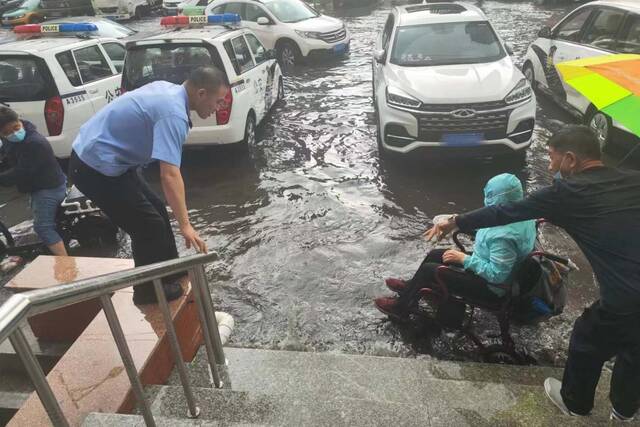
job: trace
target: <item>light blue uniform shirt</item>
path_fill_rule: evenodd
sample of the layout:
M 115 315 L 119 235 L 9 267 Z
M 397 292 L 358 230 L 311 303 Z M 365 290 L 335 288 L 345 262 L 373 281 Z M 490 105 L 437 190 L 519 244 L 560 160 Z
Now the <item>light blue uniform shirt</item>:
M 182 147 L 189 131 L 189 111 L 187 94 L 184 87 L 164 81 L 156 81 L 123 95 L 102 109 L 82 126 L 73 144 L 73 149 L 82 161 L 104 175 L 111 176 L 119 176 L 131 169 L 157 160 L 166 162 L 179 167 L 181 163 Z

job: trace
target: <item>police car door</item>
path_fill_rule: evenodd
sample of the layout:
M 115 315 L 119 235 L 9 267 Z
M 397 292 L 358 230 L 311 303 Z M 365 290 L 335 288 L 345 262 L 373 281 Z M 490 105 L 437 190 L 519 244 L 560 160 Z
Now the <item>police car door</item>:
M 275 75 L 276 63 L 275 59 L 269 60 L 267 56 L 267 51 L 260 41 L 254 34 L 247 32 L 245 34 L 245 38 L 253 55 L 256 66 L 259 71 L 259 78 L 264 79 L 264 85 L 261 86 L 261 92 L 257 95 L 264 101 L 262 114 L 266 114 L 269 110 L 275 101 L 277 96 L 277 83 L 275 80 Z
M 254 110 L 256 117 L 256 126 L 264 115 L 264 94 L 266 82 L 266 76 L 261 71 L 263 67 L 257 67 L 243 34 L 240 34 L 230 40 L 235 55 L 235 59 L 238 65 L 241 76 L 247 88 L 245 98 L 250 108 Z
M 106 56 L 102 48 L 97 44 L 90 46 L 79 48 L 72 51 L 86 95 L 90 100 L 96 112 L 113 100 L 120 94 L 120 82 L 121 76 L 116 70 Z

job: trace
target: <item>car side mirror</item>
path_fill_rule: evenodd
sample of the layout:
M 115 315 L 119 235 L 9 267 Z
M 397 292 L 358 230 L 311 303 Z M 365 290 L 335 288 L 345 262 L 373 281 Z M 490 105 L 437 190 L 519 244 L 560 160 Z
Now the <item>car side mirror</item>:
M 514 55 L 514 51 L 513 46 L 511 43 L 507 42 L 505 44 L 505 48 L 507 52 L 510 56 L 512 56 Z
M 269 18 L 262 16 L 263 17 L 259 17 L 256 22 L 257 22 L 258 25 L 271 25 L 271 20 L 270 22 Z
M 268 60 L 275 59 L 277 58 L 276 50 L 274 49 L 270 49 L 266 51 L 265 56 Z
M 543 26 L 538 33 L 538 37 L 543 38 L 551 38 L 552 34 L 551 33 L 551 29 L 547 26 Z
M 386 51 L 383 49 L 379 50 L 377 50 L 374 54 L 374 58 L 377 63 L 382 64 L 384 63 L 386 55 Z

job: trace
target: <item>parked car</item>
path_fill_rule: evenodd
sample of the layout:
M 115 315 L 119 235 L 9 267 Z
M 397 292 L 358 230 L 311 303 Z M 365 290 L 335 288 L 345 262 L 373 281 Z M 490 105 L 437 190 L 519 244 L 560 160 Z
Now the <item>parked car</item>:
M 161 18 L 163 25 L 176 27 L 175 31 L 160 34 L 127 43 L 127 52 L 122 80 L 123 90 L 130 91 L 157 80 L 163 80 L 182 85 L 194 67 L 212 65 L 225 72 L 231 87 L 225 97 L 226 108 L 218 110 L 215 115 L 207 119 L 192 116 L 193 126 L 186 142 L 187 146 L 200 146 L 216 144 L 230 144 L 240 142 L 251 145 L 255 142 L 257 125 L 266 117 L 276 102 L 284 98 L 284 88 L 281 70 L 275 58 L 275 52 L 266 49 L 250 29 L 225 25 L 219 16 L 182 16 Z M 235 24 L 241 22 L 238 15 L 224 14 L 227 23 Z M 197 23 L 205 23 L 208 19 L 219 24 L 203 27 Z
M 0 16 L 6 12 L 13 9 L 18 8 L 20 5 L 24 0 L 0 0 Z
M 597 108 L 586 98 L 566 83 L 556 69 L 555 65 L 567 61 L 602 55 L 609 55 L 617 53 L 640 54 L 640 1 L 632 0 L 598 0 L 578 7 L 552 28 L 546 27 L 541 29 L 536 40 L 529 46 L 523 66 L 524 74 L 534 87 L 549 95 L 561 105 L 580 118 L 596 132 L 603 148 L 610 141 L 614 128 L 626 133 L 625 139 L 633 139 L 626 129 Z
M 377 40 L 373 63 L 373 92 L 381 154 L 394 153 L 407 155 L 416 151 L 458 156 L 524 155 L 531 142 L 535 122 L 536 100 L 529 83 L 510 58 L 511 48 L 501 40 L 482 11 L 475 6 L 464 3 L 431 3 L 395 7 L 389 15 L 383 30 Z
M 47 24 L 48 32 L 38 37 L 4 43 L 0 52 L 0 102 L 11 107 L 23 117 L 36 125 L 41 133 L 47 136 L 57 158 L 67 158 L 71 152 L 71 146 L 80 128 L 92 115 L 121 94 L 121 75 L 118 69 L 124 58 L 125 50 L 123 43 L 115 38 L 91 37 L 86 35 L 97 31 L 97 25 L 89 23 Z M 77 34 L 82 33 L 83 37 L 52 37 L 50 32 L 57 28 L 59 33 Z M 13 31 L 20 32 L 22 26 L 17 26 Z
M 292 66 L 304 58 L 316 55 L 344 55 L 350 51 L 350 35 L 345 25 L 341 20 L 321 14 L 301 0 L 216 0 L 206 8 L 206 14 L 237 13 L 242 17 L 242 24 L 254 32 L 267 49 L 276 49 L 280 63 L 285 67 Z
M 92 0 L 41 0 L 42 13 L 49 19 L 71 16 L 91 16 L 95 15 Z
M 40 0 L 24 0 L 17 8 L 6 12 L 2 16 L 2 26 L 11 26 L 36 23 L 40 22 L 44 20 L 44 15 L 41 10 L 40 5 Z
M 96 15 L 105 17 L 114 20 L 126 20 L 134 18 L 139 19 L 150 14 L 154 10 L 162 7 L 162 0 L 93 0 L 93 4 Z

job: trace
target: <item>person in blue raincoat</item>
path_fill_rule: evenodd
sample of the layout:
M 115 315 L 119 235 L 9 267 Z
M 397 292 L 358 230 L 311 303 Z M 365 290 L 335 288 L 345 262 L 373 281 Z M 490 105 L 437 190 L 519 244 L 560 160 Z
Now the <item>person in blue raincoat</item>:
M 481 229 L 477 233 L 472 256 L 457 250 L 434 249 L 430 251 L 412 278 L 407 281 L 391 278 L 386 279 L 386 286 L 398 296 L 376 298 L 375 304 L 378 309 L 391 317 L 400 319 L 406 317 L 408 307 L 415 302 L 420 289 L 431 287 L 438 267 L 442 265 L 454 265 L 462 268 L 457 271 L 448 269 L 442 278 L 450 293 L 490 302 L 498 300 L 506 294 L 506 289 L 495 285 L 510 284 L 516 267 L 534 248 L 536 236 L 536 228 L 533 219 L 507 225 Z M 502 203 L 521 200 L 524 195 L 522 184 L 516 176 L 506 173 L 495 176 L 488 181 L 484 189 L 484 197 L 485 206 L 497 205 Z

